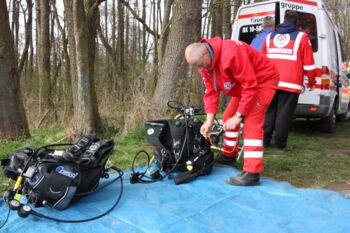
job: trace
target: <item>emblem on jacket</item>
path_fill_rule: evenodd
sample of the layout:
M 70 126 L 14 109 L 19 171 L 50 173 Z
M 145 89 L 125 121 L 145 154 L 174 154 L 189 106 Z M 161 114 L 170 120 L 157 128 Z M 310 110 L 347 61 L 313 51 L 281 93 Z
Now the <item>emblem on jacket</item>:
M 224 88 L 227 90 L 231 90 L 234 85 L 235 84 L 229 83 L 231 82 L 227 82 L 225 83 L 224 84 Z
M 276 34 L 276 35 L 273 40 L 274 45 L 279 48 L 285 47 L 289 42 L 290 40 L 290 35 L 288 34 Z

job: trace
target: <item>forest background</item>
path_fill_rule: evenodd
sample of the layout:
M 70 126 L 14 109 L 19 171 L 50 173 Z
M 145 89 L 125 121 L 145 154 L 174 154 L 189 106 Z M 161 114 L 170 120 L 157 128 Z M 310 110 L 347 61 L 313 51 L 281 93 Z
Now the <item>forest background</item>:
M 202 82 L 194 70 L 189 68 L 184 59 L 184 49 L 187 45 L 204 37 L 220 36 L 224 39 L 231 38 L 233 22 L 239 6 L 255 2 L 246 0 L 146 0 L 0 0 L 0 139 L 2 143 L 0 157 L 5 158 L 10 150 L 32 143 L 65 142 L 74 140 L 82 134 L 96 132 L 105 137 L 120 137 L 137 128 L 143 121 L 172 115 L 166 108 L 167 100 L 177 100 L 187 105 L 202 106 Z M 324 150 L 317 151 L 320 145 L 311 143 L 319 136 L 321 144 L 324 136 L 305 133 L 302 126 L 295 136 L 292 132 L 291 138 L 300 145 L 306 142 L 311 142 L 310 153 L 303 151 L 300 162 L 309 166 L 304 172 L 287 168 L 287 173 L 283 170 L 286 166 L 285 160 L 273 160 L 279 162 L 269 173 L 288 180 L 294 178 L 288 172 L 293 170 L 298 178 L 307 176 L 313 163 L 331 161 L 328 155 L 321 160 L 316 161 L 317 153 L 329 153 Z M 346 0 L 330 0 L 325 2 L 333 18 L 340 30 L 346 58 L 349 62 L 350 40 L 350 3 Z M 350 177 L 343 167 L 349 159 L 342 158 L 329 165 L 339 164 L 336 170 L 345 170 L 340 176 L 330 176 L 326 166 L 323 171 L 315 171 L 315 174 L 323 173 L 313 183 L 326 179 L 330 181 L 343 181 Z M 335 150 L 342 155 L 350 156 L 344 142 L 341 148 L 337 147 L 337 136 L 342 138 L 347 137 L 350 128 L 348 124 L 333 138 L 335 142 L 330 150 Z M 117 149 L 121 154 L 131 152 L 123 145 Z M 145 147 L 144 143 L 132 144 L 133 148 Z M 140 142 L 140 137 L 130 137 L 133 143 Z M 33 134 L 37 138 L 25 140 Z M 46 140 L 37 140 L 39 136 Z M 128 163 L 132 159 L 129 154 Z M 287 163 L 295 164 L 295 160 Z M 311 137 L 310 141 L 304 139 Z
M 5 140 L 30 136 L 30 130 L 50 126 L 64 126 L 70 138 L 89 132 L 109 132 L 113 134 L 125 133 L 144 120 L 166 115 L 166 101 L 175 99 L 189 105 L 202 106 L 201 80 L 184 60 L 184 48 L 190 43 L 198 40 L 202 37 L 211 37 L 218 36 L 227 39 L 231 37 L 233 23 L 238 7 L 244 4 L 249 4 L 253 1 L 229 0 L 92 0 L 0 0 L 0 32 L 3 36 L 0 41 L 0 50 L 2 57 L 0 64 L 0 94 L 0 139 Z M 339 25 L 343 41 L 344 51 L 350 51 L 350 21 L 348 12 L 350 3 L 345 0 L 329 0 L 327 5 L 335 21 Z M 345 53 L 348 59 L 349 53 Z

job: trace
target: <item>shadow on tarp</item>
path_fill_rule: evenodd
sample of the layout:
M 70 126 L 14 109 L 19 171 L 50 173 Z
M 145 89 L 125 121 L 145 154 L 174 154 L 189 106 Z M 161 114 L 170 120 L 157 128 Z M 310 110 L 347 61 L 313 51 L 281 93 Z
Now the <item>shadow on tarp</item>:
M 224 180 L 229 176 L 236 175 L 239 171 L 231 168 L 215 167 L 211 175 L 198 178 L 190 183 L 176 186 L 173 180 L 168 179 L 151 184 L 129 184 L 129 171 L 124 176 L 124 193 L 120 203 L 111 213 L 101 219 L 90 222 L 75 224 L 59 223 L 32 216 L 23 219 L 18 216 L 15 211 L 11 211 L 8 222 L 0 232 L 13 233 L 25 232 L 30 233 L 47 232 L 51 233 L 76 232 L 106 233 L 111 232 L 161 232 L 172 233 L 193 232 L 203 233 L 207 232 L 282 233 L 308 233 L 315 232 L 319 233 L 350 232 L 350 199 L 345 199 L 338 193 L 333 191 L 313 189 L 298 189 L 285 182 L 277 182 L 263 177 L 261 186 L 251 187 L 238 187 L 225 184 Z M 81 199 L 78 203 L 73 204 L 66 210 L 61 212 L 44 208 L 36 209 L 40 212 L 55 217 L 73 220 L 87 218 L 97 215 L 110 208 L 119 195 L 121 183 L 117 182 L 104 190 Z M 0 204 L 0 226 L 6 217 L 8 208 L 1 199 Z

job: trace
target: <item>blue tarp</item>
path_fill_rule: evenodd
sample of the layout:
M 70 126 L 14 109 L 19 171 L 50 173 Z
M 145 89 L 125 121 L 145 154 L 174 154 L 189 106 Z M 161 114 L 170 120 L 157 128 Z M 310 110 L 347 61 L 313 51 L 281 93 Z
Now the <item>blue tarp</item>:
M 335 232 L 342 233 L 350 232 L 350 199 L 345 199 L 338 193 L 333 191 L 313 189 L 298 189 L 285 182 L 278 182 L 262 177 L 262 185 L 253 187 L 238 187 L 225 184 L 224 180 L 229 176 L 236 175 L 239 171 L 232 168 L 220 167 L 214 167 L 211 175 L 198 178 L 190 183 L 176 186 L 170 179 L 150 184 L 130 184 L 128 171 L 124 176 L 124 193 L 120 203 L 111 213 L 101 219 L 90 222 L 75 224 L 59 223 L 31 216 L 24 219 L 17 216 L 16 212 L 12 211 L 8 223 L 0 230 L 1 232 L 16 233 L 23 232 L 32 233 L 47 232 L 51 233 L 76 232 L 106 233 L 111 232 L 164 232 L 168 233 L 197 232 L 203 233 L 207 232 L 282 233 L 331 233 Z M 101 213 L 109 208 L 117 198 L 121 185 L 117 182 L 104 190 L 84 198 L 79 202 L 70 206 L 67 210 L 61 212 L 42 208 L 38 209 L 39 212 L 47 214 L 51 216 L 69 219 L 79 219 L 93 216 Z M 0 204 L 0 225 L 6 216 L 8 208 L 1 199 Z

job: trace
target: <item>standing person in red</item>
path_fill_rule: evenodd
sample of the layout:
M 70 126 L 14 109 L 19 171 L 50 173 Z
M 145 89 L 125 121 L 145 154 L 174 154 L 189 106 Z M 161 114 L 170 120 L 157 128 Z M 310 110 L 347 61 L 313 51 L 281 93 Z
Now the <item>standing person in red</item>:
M 282 150 L 292 150 L 291 146 L 287 144 L 288 133 L 293 114 L 297 105 L 299 95 L 303 89 L 304 71 L 308 77 L 310 89 L 315 85 L 315 68 L 312 48 L 308 36 L 303 32 L 298 31 L 296 26 L 298 18 L 298 13 L 294 11 L 287 11 L 284 18 L 284 22 L 276 27 L 276 31 L 268 35 L 263 46 L 262 53 L 266 54 L 267 57 L 271 59 L 278 69 L 280 76 L 280 80 L 278 84 L 278 89 L 274 98 L 267 112 L 264 127 L 264 146 L 267 147 L 271 145 L 273 131 L 275 131 L 274 143 L 276 148 Z
M 198 43 L 191 44 L 186 48 L 185 55 L 186 59 L 189 64 L 197 67 L 199 74 L 203 77 L 205 88 L 204 101 L 207 117 L 201 128 L 201 134 L 208 139 L 213 123 L 214 116 L 217 112 L 220 90 L 226 95 L 232 97 L 230 102 L 227 107 L 223 116 L 225 133 L 224 138 L 224 151 L 219 160 L 234 165 L 238 152 L 238 141 L 239 137 L 240 123 L 244 120 L 243 142 L 244 146 L 244 162 L 243 171 L 239 176 L 227 178 L 226 183 L 234 185 L 248 186 L 260 184 L 260 174 L 263 170 L 263 126 L 265 114 L 267 108 L 274 95 L 279 79 L 278 72 L 272 62 L 256 50 L 245 43 L 240 41 L 224 40 L 218 37 L 210 39 L 203 39 Z

